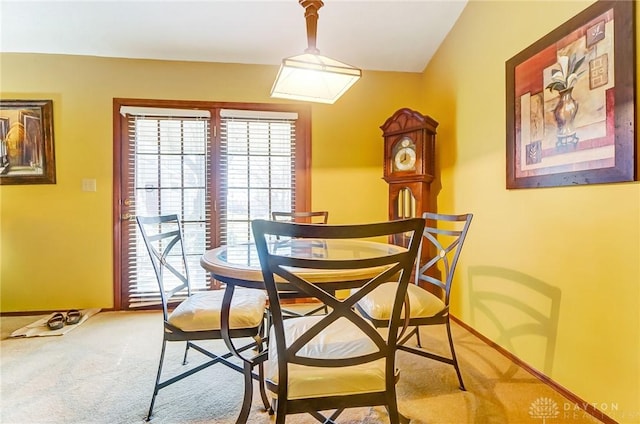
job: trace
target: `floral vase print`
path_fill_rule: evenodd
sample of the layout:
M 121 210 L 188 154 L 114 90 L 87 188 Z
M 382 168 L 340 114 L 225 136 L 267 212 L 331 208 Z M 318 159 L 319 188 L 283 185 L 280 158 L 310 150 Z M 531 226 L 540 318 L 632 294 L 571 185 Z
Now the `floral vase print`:
M 558 68 L 551 69 L 551 81 L 546 88 L 550 90 L 558 92 L 558 101 L 553 111 L 554 118 L 557 124 L 557 136 L 556 147 L 562 147 L 570 143 L 576 146 L 579 140 L 574 127 L 574 120 L 579 108 L 579 104 L 572 96 L 573 87 L 585 70 L 580 70 L 585 60 L 585 56 L 578 59 L 575 53 L 570 56 L 559 56 L 557 64 Z

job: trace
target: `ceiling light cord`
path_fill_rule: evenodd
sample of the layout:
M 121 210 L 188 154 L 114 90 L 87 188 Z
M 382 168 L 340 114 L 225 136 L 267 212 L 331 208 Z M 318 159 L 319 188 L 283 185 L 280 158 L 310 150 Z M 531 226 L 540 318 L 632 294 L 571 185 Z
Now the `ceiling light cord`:
M 316 46 L 317 32 L 318 10 L 325 4 L 320 0 L 299 0 L 300 5 L 305 9 L 305 14 L 308 46 L 304 52 L 312 54 L 320 54 L 319 50 Z

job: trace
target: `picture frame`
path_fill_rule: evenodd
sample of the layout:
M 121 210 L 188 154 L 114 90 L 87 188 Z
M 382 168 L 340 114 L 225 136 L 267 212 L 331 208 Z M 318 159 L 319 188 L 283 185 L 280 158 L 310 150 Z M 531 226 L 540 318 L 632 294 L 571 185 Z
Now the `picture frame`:
M 53 121 L 53 100 L 1 100 L 0 102 L 0 185 L 21 184 L 56 184 Z
M 637 181 L 638 169 L 635 111 L 635 2 L 599 0 L 506 62 L 506 189 L 513 189 Z

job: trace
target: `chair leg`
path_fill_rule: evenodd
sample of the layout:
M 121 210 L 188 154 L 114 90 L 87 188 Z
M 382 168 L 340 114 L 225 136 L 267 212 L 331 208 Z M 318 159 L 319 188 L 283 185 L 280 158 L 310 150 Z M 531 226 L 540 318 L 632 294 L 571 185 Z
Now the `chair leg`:
M 460 385 L 459 388 L 464 391 L 466 391 L 461 374 L 458 363 L 454 347 L 451 331 L 450 321 L 447 318 L 446 325 L 448 338 L 454 367 L 455 368 Z
M 261 362 L 258 366 L 259 384 L 259 389 L 262 400 L 266 410 L 268 411 L 270 408 L 270 404 L 269 399 L 266 392 L 265 383 L 264 370 L 264 366 Z
M 272 324 L 271 313 L 268 309 L 265 312 L 264 324 L 263 329 L 263 340 L 268 340 L 268 337 L 270 329 Z
M 236 424 L 244 424 L 247 422 L 251 406 L 252 399 L 253 393 L 253 386 L 252 363 L 245 361 L 244 364 L 244 368 L 243 372 L 244 376 L 244 393 L 243 402 L 240 414 L 236 420 Z
M 269 411 L 270 407 L 269 399 L 266 392 L 264 366 L 264 362 L 258 362 L 258 374 L 259 392 L 265 408 L 265 410 Z M 259 354 L 264 351 L 264 341 L 266 340 L 265 329 L 264 325 L 261 329 L 260 334 L 254 337 L 256 344 L 256 350 Z M 269 315 L 265 316 L 265 320 L 268 320 L 268 316 Z
M 416 326 L 415 329 L 416 330 L 417 346 L 421 348 L 422 347 L 420 337 L 420 327 L 418 326 Z
M 282 401 L 284 402 L 276 402 L 275 414 L 276 414 L 275 420 L 275 424 L 285 424 L 286 416 L 286 401 Z
M 400 420 L 401 415 L 399 414 L 396 396 L 395 390 L 392 396 L 389 397 L 388 404 L 386 407 L 389 418 L 391 424 L 401 424 L 401 418 Z
M 188 341 L 187 340 L 186 344 L 183 361 L 182 365 L 187 365 L 187 357 L 188 351 L 190 347 L 191 343 Z
M 161 376 L 163 363 L 165 352 L 166 345 L 167 341 L 163 338 L 162 346 L 156 379 L 154 387 L 154 391 L 146 420 L 146 421 L 150 421 L 152 414 L 155 401 L 157 395 L 160 388 L 158 388 Z

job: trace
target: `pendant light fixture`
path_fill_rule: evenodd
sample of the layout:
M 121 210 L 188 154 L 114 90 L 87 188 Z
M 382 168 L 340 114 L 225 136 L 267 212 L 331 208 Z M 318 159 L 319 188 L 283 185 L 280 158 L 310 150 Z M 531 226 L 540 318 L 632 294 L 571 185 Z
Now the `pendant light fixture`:
M 272 97 L 332 104 L 348 90 L 361 76 L 361 70 L 346 64 L 319 54 L 320 53 L 316 46 L 318 11 L 324 4 L 321 0 L 299 0 L 300 5 L 305 9 L 305 13 L 308 47 L 303 54 L 283 59 L 283 61 L 271 91 Z

